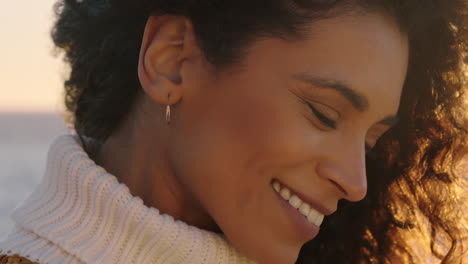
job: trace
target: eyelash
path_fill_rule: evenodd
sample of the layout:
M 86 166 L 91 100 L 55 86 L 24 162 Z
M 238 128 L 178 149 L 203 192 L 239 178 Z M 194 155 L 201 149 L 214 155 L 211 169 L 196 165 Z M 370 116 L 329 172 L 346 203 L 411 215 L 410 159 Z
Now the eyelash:
M 305 102 L 312 111 L 317 118 L 318 119 L 319 119 L 321 123 L 330 128 L 335 129 L 336 129 L 336 122 L 332 120 L 327 117 L 322 113 L 319 111 L 308 102 Z
M 319 111 L 308 102 L 305 102 L 312 111 L 317 118 L 318 119 L 325 125 L 329 127 L 329 128 L 336 129 L 336 122 L 332 120 L 327 117 L 322 113 Z M 371 151 L 372 149 L 371 145 L 367 143 L 365 145 L 365 152 L 367 153 Z

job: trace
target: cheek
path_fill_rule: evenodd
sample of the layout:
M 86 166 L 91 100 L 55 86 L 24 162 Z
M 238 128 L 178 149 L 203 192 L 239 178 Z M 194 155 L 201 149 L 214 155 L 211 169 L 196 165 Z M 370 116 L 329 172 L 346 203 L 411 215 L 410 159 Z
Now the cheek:
M 177 176 L 203 208 L 219 226 L 231 242 L 240 248 L 253 249 L 265 241 L 270 244 L 269 248 L 280 245 L 284 247 L 286 243 L 297 242 L 297 238 L 290 229 L 284 228 L 280 231 L 272 232 L 280 227 L 289 226 L 289 220 L 282 216 L 275 194 L 270 185 L 271 178 L 281 174 L 291 174 L 291 168 L 301 166 L 311 158 L 310 151 L 316 137 L 311 136 L 311 126 L 301 112 L 300 104 L 292 98 L 287 89 L 282 89 L 278 86 L 268 85 L 269 91 L 255 82 L 231 82 L 211 89 L 212 92 L 198 100 L 184 116 L 176 130 L 171 156 L 177 169 Z M 252 239 L 251 234 L 256 234 L 262 241 Z
M 287 167 L 294 163 L 302 162 L 309 156 L 307 152 L 308 146 L 307 141 L 313 140 L 310 126 L 300 112 L 299 103 L 292 98 L 288 91 L 273 81 L 251 78 L 247 80 L 231 80 L 218 84 L 212 88 L 208 87 L 209 92 L 192 101 L 197 103 L 184 107 L 191 107 L 185 111 L 181 126 L 176 132 L 177 136 L 173 156 L 176 161 L 176 168 L 182 168 L 179 175 L 186 184 L 195 192 L 207 199 L 213 197 L 226 203 L 242 204 L 261 189 L 268 190 L 270 181 L 275 168 Z M 224 198 L 219 198 L 221 193 Z
M 309 136 L 310 129 L 305 118 L 299 114 L 300 106 L 287 93 L 286 89 L 280 89 L 265 81 L 245 82 L 232 88 L 227 88 L 221 96 L 215 99 L 218 103 L 211 111 L 212 115 L 208 116 L 210 126 L 217 141 L 213 146 L 219 158 L 224 157 L 229 164 L 224 165 L 238 169 L 253 170 L 263 166 L 280 166 L 282 162 L 287 163 L 304 153 L 303 149 L 305 137 Z

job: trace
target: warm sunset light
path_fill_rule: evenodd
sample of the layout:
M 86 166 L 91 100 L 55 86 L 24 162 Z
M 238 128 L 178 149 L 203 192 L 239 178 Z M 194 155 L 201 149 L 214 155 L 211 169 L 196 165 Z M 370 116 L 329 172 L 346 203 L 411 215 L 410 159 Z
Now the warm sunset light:
M 0 0 L 0 264 L 124 263 L 129 264 L 171 263 L 183 264 L 424 263 L 468 263 L 468 57 L 467 44 L 468 0 L 401 1 L 389 0 L 350 1 L 299 0 L 245 1 L 215 0 L 184 1 L 169 0 Z
M 49 32 L 54 19 L 52 7 L 56 0 L 43 0 L 39 1 L 3 1 L 0 5 L 0 105 L 0 112 L 43 112 L 58 111 L 63 109 L 61 100 L 62 80 L 65 69 L 60 58 L 53 56 L 53 46 Z

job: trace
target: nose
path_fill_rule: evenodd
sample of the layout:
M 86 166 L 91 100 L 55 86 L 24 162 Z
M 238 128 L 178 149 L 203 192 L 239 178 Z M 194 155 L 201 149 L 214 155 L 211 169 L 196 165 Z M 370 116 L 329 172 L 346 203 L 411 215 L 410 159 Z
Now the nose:
M 317 174 L 321 177 L 325 178 L 338 192 L 341 197 L 340 197 L 354 202 L 362 200 L 366 196 L 367 190 L 367 184 L 365 160 L 365 148 L 363 147 L 357 148 L 350 145 L 346 147 L 342 145 L 339 151 L 334 151 L 329 153 L 326 158 L 317 164 Z

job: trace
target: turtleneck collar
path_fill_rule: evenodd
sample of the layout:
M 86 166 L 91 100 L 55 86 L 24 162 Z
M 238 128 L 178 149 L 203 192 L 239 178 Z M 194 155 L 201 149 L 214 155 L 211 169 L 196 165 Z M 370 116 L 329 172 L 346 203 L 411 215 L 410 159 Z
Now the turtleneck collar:
M 166 214 L 161 214 L 158 209 L 145 206 L 141 198 L 132 196 L 127 186 L 118 182 L 117 178 L 95 163 L 83 149 L 76 136 L 60 136 L 52 145 L 49 151 L 45 176 L 34 192 L 11 214 L 16 226 L 35 234 L 38 238 L 46 240 L 62 251 L 62 255 L 72 255 L 84 263 L 249 263 L 253 263 L 228 243 L 225 236 L 189 225 Z

